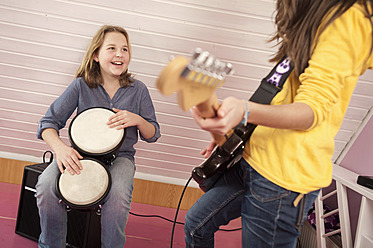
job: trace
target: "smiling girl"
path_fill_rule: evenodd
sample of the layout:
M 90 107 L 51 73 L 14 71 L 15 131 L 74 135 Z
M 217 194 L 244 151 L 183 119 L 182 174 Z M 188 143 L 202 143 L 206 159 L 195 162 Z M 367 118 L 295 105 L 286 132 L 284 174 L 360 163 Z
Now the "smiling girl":
M 60 97 L 51 104 L 45 116 L 40 120 L 37 132 L 37 137 L 44 140 L 56 154 L 56 158 L 44 171 L 39 178 L 36 188 L 37 205 L 39 209 L 41 232 L 39 239 L 39 247 L 66 247 L 67 215 L 64 204 L 60 204 L 55 185 L 60 173 L 80 174 L 83 167 L 79 160 L 83 158 L 78 151 L 64 143 L 59 136 L 59 130 L 65 126 L 66 122 L 76 109 L 78 114 L 89 108 L 98 107 L 113 109 L 116 113 L 106 121 L 109 128 L 126 129 L 126 139 L 119 149 L 118 156 L 109 167 L 112 181 L 111 188 L 102 206 L 101 219 L 101 247 L 123 248 L 125 241 L 125 235 L 124 231 L 127 221 L 131 203 L 135 168 L 134 160 L 135 150 L 134 145 L 138 142 L 138 133 L 141 139 L 147 142 L 155 142 L 160 136 L 159 124 L 156 119 L 154 107 L 146 85 L 140 81 L 134 79 L 128 71 L 128 67 L 131 57 L 131 48 L 128 34 L 123 28 L 114 26 L 102 26 L 91 41 L 84 58 L 76 74 L 76 78 L 63 93 Z

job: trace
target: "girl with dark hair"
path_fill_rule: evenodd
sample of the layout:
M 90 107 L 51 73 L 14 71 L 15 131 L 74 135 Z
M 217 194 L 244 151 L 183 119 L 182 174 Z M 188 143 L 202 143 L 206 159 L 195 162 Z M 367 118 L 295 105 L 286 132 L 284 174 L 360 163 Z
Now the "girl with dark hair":
M 333 165 L 331 161 L 334 150 L 334 138 L 341 124 L 352 94 L 358 79 L 367 69 L 373 69 L 372 0 L 351 1 L 331 0 L 277 0 L 275 21 L 277 30 L 272 39 L 278 41 L 279 49 L 271 61 L 279 61 L 285 54 L 292 62 L 294 69 L 286 81 L 282 90 L 275 96 L 270 105 L 265 105 L 230 97 L 223 101 L 214 118 L 201 118 L 197 109 L 192 109 L 192 115 L 201 128 L 210 132 L 224 135 L 243 120 L 258 126 L 245 146 L 240 162 L 227 171 L 212 188 L 203 195 L 189 210 L 186 216 L 185 237 L 187 247 L 214 247 L 214 234 L 221 225 L 225 225 L 235 218 L 242 217 L 242 247 L 294 247 L 302 225 L 321 188 L 328 186 L 331 182 Z M 216 144 L 214 139 L 202 153 L 207 158 Z

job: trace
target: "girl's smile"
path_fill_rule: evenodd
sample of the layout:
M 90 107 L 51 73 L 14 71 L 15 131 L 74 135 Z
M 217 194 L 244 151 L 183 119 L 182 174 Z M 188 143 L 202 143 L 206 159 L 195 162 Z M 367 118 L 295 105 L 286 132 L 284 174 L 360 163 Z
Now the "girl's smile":
M 104 41 L 99 50 L 97 55 L 95 55 L 94 60 L 100 64 L 100 68 L 103 79 L 117 78 L 128 69 L 129 60 L 129 56 L 128 45 L 126 37 L 122 34 L 118 32 L 110 32 L 105 34 Z

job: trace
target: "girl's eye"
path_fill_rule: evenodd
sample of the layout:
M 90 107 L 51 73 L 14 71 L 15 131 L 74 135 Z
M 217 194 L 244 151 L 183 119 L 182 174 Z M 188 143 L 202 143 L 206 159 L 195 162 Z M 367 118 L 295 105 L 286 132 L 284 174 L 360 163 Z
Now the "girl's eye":
M 114 47 L 108 47 L 108 50 L 114 50 Z
M 121 50 L 127 52 L 129 50 L 126 48 L 124 48 Z

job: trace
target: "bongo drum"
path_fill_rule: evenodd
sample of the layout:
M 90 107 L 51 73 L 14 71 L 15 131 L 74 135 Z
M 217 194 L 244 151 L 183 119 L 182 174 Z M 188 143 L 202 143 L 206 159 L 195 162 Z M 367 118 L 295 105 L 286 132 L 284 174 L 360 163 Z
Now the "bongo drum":
M 74 117 L 69 127 L 69 137 L 71 145 L 75 149 L 84 157 L 92 157 L 97 159 L 106 164 L 110 164 L 115 159 L 120 148 L 124 141 L 126 132 L 124 128 L 119 130 L 115 128 L 111 128 L 106 124 L 111 116 L 115 114 L 113 110 L 106 108 L 97 107 L 93 108 L 90 108 L 83 111 Z
M 91 158 L 84 158 L 80 161 L 83 168 L 80 174 L 71 175 L 69 172 L 61 173 L 56 184 L 57 193 L 60 198 L 60 202 L 64 202 L 68 208 L 83 210 L 97 210 L 100 212 L 101 205 L 110 190 L 111 184 L 111 176 L 109 171 L 105 165 L 101 161 Z

